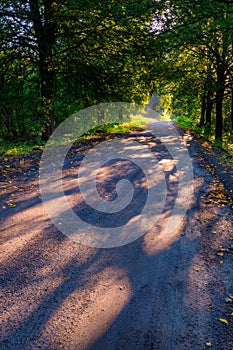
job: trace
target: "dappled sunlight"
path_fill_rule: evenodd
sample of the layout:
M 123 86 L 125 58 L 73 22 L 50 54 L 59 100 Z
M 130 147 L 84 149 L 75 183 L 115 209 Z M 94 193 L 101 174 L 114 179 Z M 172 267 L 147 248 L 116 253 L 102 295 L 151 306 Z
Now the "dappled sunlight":
M 177 226 L 170 232 L 167 231 L 167 226 L 169 222 L 172 218 L 171 217 L 167 217 L 166 213 L 162 213 L 164 214 L 161 214 L 159 222 L 143 237 L 143 241 L 142 248 L 144 253 L 148 256 L 152 256 L 162 251 L 167 250 L 171 247 L 172 244 L 180 238 L 180 234 L 184 225 L 184 221 L 181 221 L 179 216 L 178 221 L 179 225 Z
M 12 234 L 5 242 L 1 244 L 1 250 L 0 259 L 1 263 L 6 263 L 9 258 L 17 253 L 18 254 L 20 250 L 24 249 L 26 244 L 32 239 L 41 234 L 41 229 L 37 228 L 37 230 L 35 227 L 30 230 L 24 229 L 21 225 L 21 230 L 16 233 Z
M 168 193 L 167 198 L 167 205 L 164 210 L 159 217 L 159 219 L 154 226 L 143 238 L 143 246 L 142 244 L 143 251 L 146 255 L 151 256 L 165 250 L 169 249 L 180 237 L 187 222 L 187 213 L 180 214 L 172 213 L 172 208 L 171 204 L 174 200 L 174 195 Z M 196 199 L 194 195 L 192 198 L 189 198 L 190 204 L 190 208 L 196 204 Z M 189 231 L 185 234 L 189 237 L 191 233 Z M 176 178 L 176 172 L 174 176 Z M 198 216 L 198 214 L 193 214 Z M 171 174 L 168 175 L 171 176 Z
M 42 276 L 38 275 L 38 278 L 34 282 L 30 281 L 30 283 L 25 282 L 25 283 L 21 285 L 21 288 L 13 293 L 9 291 L 9 298 L 7 303 L 7 307 L 6 311 L 3 311 L 0 318 L 2 325 L 1 336 L 5 337 L 11 334 L 12 327 L 16 329 L 32 314 L 36 311 L 38 307 L 49 295 L 51 293 L 63 283 L 64 277 L 50 271 L 46 276 Z M 14 299 L 10 298 L 11 294 L 14 294 Z M 21 313 L 22 308 L 25 312 Z M 2 324 L 1 318 L 4 322 Z
M 1 23 L 0 170 L 0 239 L 1 243 L 0 304 L 0 349 L 6 350 L 202 350 L 209 348 L 216 350 L 233 350 L 233 280 L 232 275 L 233 253 L 233 166 L 231 157 L 223 148 L 233 151 L 233 0 L 197 1 L 82 1 L 5 0 L 0 2 Z
M 68 343 L 70 349 L 86 349 L 99 338 L 104 334 L 124 308 L 130 299 L 131 295 L 131 285 L 126 270 L 115 267 L 110 267 L 102 270 L 89 278 L 88 283 L 89 286 L 76 289 L 66 297 L 44 326 L 39 338 L 39 340 L 45 342 L 48 348 L 52 349 L 56 348 L 56 344 L 50 342 L 49 334 L 56 334 L 57 342 L 61 347 L 66 348 Z M 64 329 L 69 330 L 64 333 Z M 37 341 L 33 344 L 36 345 Z
M 177 161 L 175 161 L 172 159 L 167 159 L 163 158 L 163 159 L 159 161 L 159 165 L 160 163 L 164 172 L 173 172 L 175 171 L 175 167 L 177 163 Z
M 2 336 L 5 337 L 9 336 L 14 328 L 16 332 L 26 324 L 30 324 L 30 320 L 37 319 L 38 325 L 38 331 L 45 321 L 53 312 L 55 305 L 59 305 L 60 301 L 66 296 L 61 290 L 66 290 L 67 295 L 73 290 L 86 284 L 89 273 L 88 269 L 92 264 L 93 259 L 98 258 L 97 250 L 86 247 L 81 247 L 67 239 L 59 242 L 56 236 L 50 234 L 36 237 L 30 242 L 24 245 L 24 250 L 17 251 L 15 255 L 6 261 L 2 274 L 3 281 L 5 273 L 11 281 L 3 287 L 8 295 L 7 302 L 7 306 L 2 314 L 0 318 L 4 319 L 2 331 Z M 79 276 L 84 266 L 86 271 L 86 276 Z M 70 274 L 75 273 L 72 280 Z
M 229 240 L 228 232 L 231 230 L 232 224 L 228 219 L 227 212 L 223 216 L 220 209 L 215 206 L 211 205 L 206 207 L 201 203 L 202 220 L 200 220 L 200 212 L 196 212 L 192 217 L 193 222 L 191 226 L 186 229 L 186 236 L 190 245 L 199 247 L 198 251 L 192 258 L 187 274 L 187 291 L 184 297 L 184 302 L 187 307 L 203 312 L 210 312 L 213 308 L 213 298 L 216 298 L 216 295 L 221 299 L 230 292 L 227 285 L 226 280 L 222 279 L 222 275 L 224 260 L 224 253 L 220 252 L 222 247 L 229 246 L 228 240 Z M 200 239 L 202 244 L 200 248 L 199 241 Z M 220 315 L 221 315 L 221 310 L 217 310 Z M 208 253 L 211 248 L 211 254 Z
M 178 183 L 179 179 L 179 178 L 178 174 L 169 174 L 168 181 L 171 183 Z
M 17 252 L 17 255 L 21 249 L 24 249 L 26 244 L 32 239 L 39 235 L 44 227 L 48 224 L 48 217 L 41 204 L 39 204 L 34 206 L 15 213 L 15 214 L 10 217 L 6 218 L 2 223 L 4 230 L 1 234 L 1 251 L 0 260 L 2 263 L 7 260 Z
M 190 142 L 193 140 L 193 136 L 190 134 L 186 132 L 183 136 L 182 138 L 184 142 L 185 146 L 189 146 Z
M 184 183 L 179 184 L 187 165 L 183 159 L 177 161 L 170 158 L 169 152 L 155 142 L 150 146 L 154 159 L 146 169 L 149 176 L 154 177 L 154 181 L 149 183 L 136 162 L 144 157 L 137 157 L 137 152 L 132 147 L 133 159 L 111 159 L 98 168 L 89 168 L 87 163 L 80 167 L 80 158 L 69 170 L 63 169 L 63 176 L 58 187 L 56 182 L 51 183 L 51 197 L 48 190 L 47 204 L 51 204 L 58 219 L 53 226 L 40 200 L 33 201 L 31 207 L 21 206 L 21 213 L 12 210 L 12 216 L 4 219 L 6 241 L 3 246 L 6 250 L 4 263 L 3 280 L 8 282 L 2 287 L 5 299 L 3 336 L 5 343 L 13 341 L 21 346 L 21 335 L 26 334 L 29 339 L 27 345 L 33 348 L 82 350 L 117 348 L 147 348 L 149 344 L 158 344 L 162 350 L 171 341 L 177 341 L 182 333 L 188 336 L 191 322 L 194 326 L 200 340 L 200 333 L 196 326 L 201 318 L 209 312 L 213 303 L 213 296 L 210 291 L 215 281 L 208 269 L 208 265 L 203 257 L 202 245 L 208 225 L 219 225 L 223 220 L 216 211 L 203 211 L 201 206 L 203 185 L 201 177 L 195 178 L 195 196 L 192 197 L 192 177 L 184 178 Z M 68 206 L 80 219 L 91 225 L 94 230 L 87 232 L 84 226 L 83 231 L 75 230 L 71 221 L 71 235 L 62 235 L 61 225 Z M 94 211 L 85 196 L 92 196 L 94 190 L 107 207 L 107 212 L 101 211 L 98 203 Z M 122 198 L 130 199 L 129 205 L 117 215 L 109 207 L 123 194 Z M 92 189 L 87 186 L 83 196 L 81 185 L 90 180 L 86 174 L 95 178 L 95 185 Z M 150 199 L 148 211 L 143 212 L 150 190 L 156 195 Z M 213 247 L 224 243 L 217 237 Z M 132 187 L 134 197 L 130 198 L 129 188 Z M 107 230 L 98 234 L 98 226 Z M 121 187 L 122 180 L 131 183 Z M 75 242 L 80 240 L 88 244 L 81 245 Z M 109 241 L 112 249 L 97 249 L 108 247 Z M 207 221 L 202 223 L 200 217 L 204 217 Z M 169 143 L 175 141 L 171 137 Z M 116 226 L 119 230 L 114 232 Z

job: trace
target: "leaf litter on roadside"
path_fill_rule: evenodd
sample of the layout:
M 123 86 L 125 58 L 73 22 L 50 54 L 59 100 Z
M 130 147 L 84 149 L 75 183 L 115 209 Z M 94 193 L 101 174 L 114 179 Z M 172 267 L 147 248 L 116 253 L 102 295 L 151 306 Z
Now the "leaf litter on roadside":
M 31 183 L 38 175 L 38 171 L 40 155 L 38 152 L 31 155 L 25 156 L 2 158 L 0 161 L 0 180 L 3 185 L 0 191 L 1 199 L 0 204 L 0 208 L 4 210 L 14 208 L 17 206 L 17 194 L 28 190 L 31 191 L 36 191 L 38 187 Z M 25 187 L 25 184 L 30 182 L 29 186 Z

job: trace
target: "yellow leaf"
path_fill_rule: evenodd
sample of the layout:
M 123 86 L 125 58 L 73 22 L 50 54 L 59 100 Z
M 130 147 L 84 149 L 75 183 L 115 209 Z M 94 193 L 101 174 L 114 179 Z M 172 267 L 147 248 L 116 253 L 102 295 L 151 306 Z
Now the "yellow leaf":
M 212 347 L 212 343 L 211 342 L 207 342 L 206 345 L 208 347 Z
M 219 318 L 219 322 L 220 321 L 223 323 L 227 324 L 228 326 L 229 322 L 225 319 L 223 318 Z
M 212 234 L 216 234 L 217 232 L 216 231 L 212 231 Z
M 219 264 L 223 264 L 224 263 L 223 260 L 220 260 Z

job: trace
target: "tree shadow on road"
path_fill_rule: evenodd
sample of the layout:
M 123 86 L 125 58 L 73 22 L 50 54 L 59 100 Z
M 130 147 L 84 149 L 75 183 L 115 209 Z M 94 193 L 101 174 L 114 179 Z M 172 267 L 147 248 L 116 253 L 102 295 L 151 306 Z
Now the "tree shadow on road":
M 32 349 L 66 350 L 90 349 L 144 349 L 148 350 L 181 349 L 203 349 L 206 342 L 212 342 L 217 349 L 228 349 L 233 347 L 233 342 L 230 329 L 217 321 L 220 311 L 216 308 L 226 293 L 230 293 L 231 284 L 221 278 L 223 266 L 216 262 L 216 250 L 218 246 L 226 244 L 229 223 L 223 214 L 215 205 L 206 205 L 201 198 L 205 193 L 205 188 L 211 177 L 202 170 L 197 176 L 195 192 L 192 205 L 187 214 L 182 226 L 167 235 L 165 228 L 166 222 L 171 212 L 169 204 L 173 205 L 177 185 L 175 180 L 168 187 L 168 195 L 162 218 L 147 234 L 130 244 L 115 248 L 107 249 L 90 248 L 71 241 L 45 220 L 43 216 L 37 216 L 38 232 L 23 245 L 5 260 L 2 281 L 4 320 L 1 345 L 3 349 L 16 349 L 25 350 Z M 30 232 L 30 220 L 26 231 L 23 225 L 20 230 L 22 237 Z M 67 196 L 72 196 L 76 189 L 72 187 L 66 191 Z M 166 172 L 167 179 L 174 174 L 174 167 Z M 215 237 L 212 232 L 219 226 L 219 234 Z M 12 229 L 8 227 L 8 235 Z M 8 242 L 15 238 L 14 234 Z

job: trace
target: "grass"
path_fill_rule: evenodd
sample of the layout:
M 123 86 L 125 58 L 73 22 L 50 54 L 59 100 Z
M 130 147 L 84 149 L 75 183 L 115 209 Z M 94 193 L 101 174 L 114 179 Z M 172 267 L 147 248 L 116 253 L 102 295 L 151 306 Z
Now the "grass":
M 125 123 L 115 124 L 117 123 L 104 124 L 95 128 L 91 129 L 91 130 L 80 137 L 77 141 L 80 140 L 85 140 L 96 137 L 97 136 L 101 134 L 105 134 L 109 135 L 114 134 L 124 134 L 129 132 L 132 131 L 138 130 L 144 126 L 148 120 L 143 118 L 136 118 L 129 123 L 123 122 Z
M 77 139 L 77 143 L 78 142 L 86 140 L 87 141 L 100 136 L 104 134 L 105 135 L 124 134 L 133 131 L 138 130 L 144 126 L 148 121 L 147 119 L 140 117 L 133 117 L 129 123 L 113 124 L 115 123 L 109 124 L 104 124 L 93 129 L 89 131 Z M 0 157 L 20 156 L 29 154 L 35 150 L 43 150 L 44 146 L 44 143 L 39 144 L 35 144 L 31 142 L 21 142 L 13 143 L 7 142 L 0 138 Z
M 35 149 L 43 149 L 43 145 L 36 145 L 31 143 L 25 142 L 19 142 L 15 143 L 7 142 L 1 139 L 0 140 L 0 156 L 3 157 L 19 156 L 29 154 Z
M 226 151 L 233 157 L 233 135 L 230 134 L 232 133 L 223 133 L 223 140 L 222 144 L 219 143 L 215 141 L 214 134 L 214 129 L 210 130 L 209 134 L 207 134 L 204 128 L 205 127 L 200 127 L 197 125 L 197 121 L 191 119 L 187 117 L 179 117 L 178 119 L 172 120 L 181 127 L 185 129 L 186 129 L 192 130 L 199 134 L 207 140 L 211 142 L 214 146 L 222 149 Z

